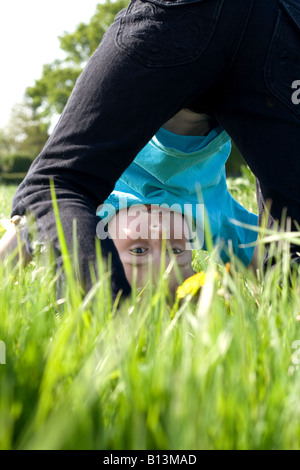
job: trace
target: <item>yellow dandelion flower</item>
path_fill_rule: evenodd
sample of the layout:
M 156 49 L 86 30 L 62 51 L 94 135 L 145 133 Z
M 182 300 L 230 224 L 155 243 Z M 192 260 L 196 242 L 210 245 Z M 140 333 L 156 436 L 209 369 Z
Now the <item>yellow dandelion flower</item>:
M 195 296 L 202 286 L 204 285 L 205 281 L 205 272 L 202 271 L 186 279 L 182 284 L 182 285 L 177 288 L 177 298 L 181 299 L 185 297 L 186 295 Z

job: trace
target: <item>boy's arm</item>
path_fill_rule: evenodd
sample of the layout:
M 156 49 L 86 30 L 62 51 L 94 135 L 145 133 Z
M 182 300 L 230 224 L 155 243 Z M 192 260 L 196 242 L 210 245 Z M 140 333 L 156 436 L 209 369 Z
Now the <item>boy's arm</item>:
M 16 216 L 11 219 L 9 228 L 3 236 L 0 241 L 0 262 L 4 262 L 8 258 L 15 252 L 16 261 L 21 261 L 25 265 L 29 263 L 32 259 L 30 255 L 25 248 L 25 246 L 18 234 L 16 226 L 16 223 L 18 219 L 18 216 Z

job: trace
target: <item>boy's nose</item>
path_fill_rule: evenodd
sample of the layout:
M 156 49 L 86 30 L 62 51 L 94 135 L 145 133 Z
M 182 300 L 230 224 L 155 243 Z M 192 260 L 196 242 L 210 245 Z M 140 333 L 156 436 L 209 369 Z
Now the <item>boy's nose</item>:
M 159 240 L 156 246 L 154 242 L 152 245 L 152 251 L 151 258 L 152 268 L 157 272 L 159 272 L 161 268 L 162 258 L 162 253 L 161 244 Z M 168 251 L 166 250 L 164 254 L 164 262 L 165 268 L 167 267 L 170 261 L 170 256 Z

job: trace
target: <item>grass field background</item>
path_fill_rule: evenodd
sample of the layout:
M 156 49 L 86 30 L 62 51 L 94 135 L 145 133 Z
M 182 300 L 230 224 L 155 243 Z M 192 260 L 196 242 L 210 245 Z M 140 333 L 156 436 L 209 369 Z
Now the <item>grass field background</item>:
M 289 274 L 288 240 L 282 236 L 275 248 L 279 263 L 263 276 L 261 269 L 255 274 L 245 269 L 232 259 L 230 270 L 218 265 L 204 252 L 195 252 L 194 267 L 205 272 L 205 281 L 197 296 L 185 298 L 176 304 L 168 299 L 165 275 L 162 271 L 158 289 L 149 284 L 140 296 L 133 288 L 133 295 L 117 309 L 110 301 L 108 282 L 105 276 L 88 297 L 82 299 L 75 284 L 70 281 L 68 288 L 60 300 L 55 297 L 56 280 L 50 268 L 33 262 L 24 270 L 6 265 L 0 267 L 0 339 L 6 344 L 6 364 L 0 365 L 0 449 L 96 449 L 108 450 L 125 449 L 177 450 L 214 449 L 300 449 L 300 327 L 299 318 L 300 312 L 299 279 Z M 246 169 L 242 177 L 228 181 L 231 192 L 249 210 L 256 211 L 254 180 Z M 0 216 L 3 226 L 9 215 L 11 201 L 15 188 L 8 186 L 0 188 Z

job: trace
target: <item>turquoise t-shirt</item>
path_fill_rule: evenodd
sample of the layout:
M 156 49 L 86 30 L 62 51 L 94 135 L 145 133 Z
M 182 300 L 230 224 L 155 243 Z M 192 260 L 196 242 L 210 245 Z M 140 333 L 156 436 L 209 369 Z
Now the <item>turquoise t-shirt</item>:
M 228 260 L 227 247 L 231 245 L 233 251 L 246 266 L 250 263 L 254 248 L 241 246 L 255 241 L 257 237 L 257 232 L 234 224 L 234 219 L 248 225 L 257 226 L 258 217 L 244 209 L 229 193 L 226 182 L 225 165 L 231 151 L 231 142 L 229 136 L 219 125 L 206 136 L 183 136 L 175 134 L 161 128 L 146 146 L 139 153 L 117 182 L 113 191 L 96 213 L 107 222 L 120 209 L 136 204 L 164 205 L 193 219 L 199 244 L 195 247 L 206 249 L 206 244 L 204 236 L 204 221 L 208 222 L 213 243 L 220 246 L 220 256 L 224 263 Z

